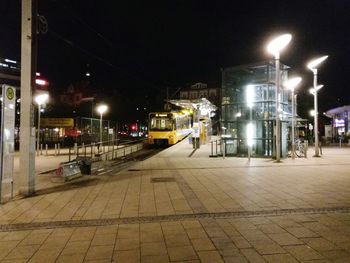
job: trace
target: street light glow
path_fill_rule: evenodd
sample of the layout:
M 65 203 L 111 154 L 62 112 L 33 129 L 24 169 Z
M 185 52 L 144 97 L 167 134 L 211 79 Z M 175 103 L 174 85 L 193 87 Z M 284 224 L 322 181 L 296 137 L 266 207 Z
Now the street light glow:
M 44 94 L 40 94 L 35 97 L 35 101 L 39 106 L 47 102 L 47 101 L 49 97 L 50 96 L 46 93 L 42 93 Z
M 279 56 L 280 51 L 282 51 L 288 44 L 291 40 L 292 39 L 292 35 L 290 34 L 284 34 L 280 36 L 275 38 L 271 41 L 269 43 L 267 46 L 267 51 L 275 56 Z
M 315 90 L 318 91 L 325 85 L 319 85 L 317 86 L 315 87 L 317 88 L 313 88 L 309 89 L 310 94 L 315 95 Z
M 302 78 L 300 77 L 295 77 L 288 79 L 284 84 L 284 85 L 286 88 L 292 90 L 290 91 L 294 91 L 294 90 L 299 84 L 302 80 Z
M 317 68 L 322 62 L 328 58 L 328 54 L 327 56 L 324 56 L 314 59 L 307 64 L 307 66 L 310 70 L 315 71 L 313 70 L 317 70 Z
M 104 114 L 107 110 L 108 109 L 107 105 L 103 105 L 105 104 L 99 106 L 98 105 L 97 110 L 100 114 Z

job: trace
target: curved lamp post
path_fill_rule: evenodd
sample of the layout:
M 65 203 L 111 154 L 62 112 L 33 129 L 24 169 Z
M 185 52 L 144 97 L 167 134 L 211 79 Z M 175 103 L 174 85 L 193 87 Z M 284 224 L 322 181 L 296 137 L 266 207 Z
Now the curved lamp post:
M 301 77 L 293 77 L 295 78 L 291 78 L 284 83 L 284 85 L 286 88 L 291 90 L 292 94 L 292 134 L 291 138 L 292 142 L 292 159 L 295 159 L 295 112 L 296 114 L 295 107 L 294 92 L 295 88 L 299 85 L 302 79 Z
M 319 88 L 317 90 L 318 85 L 317 84 L 317 76 L 318 66 L 329 57 L 327 56 L 323 56 L 308 62 L 307 67 L 313 72 L 314 76 L 313 80 L 314 104 L 315 115 L 314 116 L 314 127 L 315 147 L 315 153 L 314 157 L 320 157 L 319 152 L 319 146 L 318 127 L 318 109 L 317 92 Z
M 100 104 L 97 108 L 97 110 L 100 115 L 100 142 L 102 145 L 102 122 L 103 114 L 107 111 L 108 107 L 107 105 L 103 104 L 101 106 Z
M 292 34 L 284 34 L 272 40 L 267 46 L 267 51 L 275 57 L 275 69 L 276 67 L 275 74 L 275 96 L 276 118 L 276 140 L 275 144 L 276 154 L 276 161 L 280 163 L 280 152 L 281 148 L 280 139 L 281 137 L 279 111 L 279 97 L 280 75 L 280 52 L 288 45 L 292 38 Z
M 41 109 L 41 105 L 45 104 L 48 100 L 49 96 L 48 93 L 44 93 L 42 94 L 38 94 L 34 99 L 38 106 L 38 121 L 37 138 L 37 156 L 39 156 L 40 137 L 40 121 Z

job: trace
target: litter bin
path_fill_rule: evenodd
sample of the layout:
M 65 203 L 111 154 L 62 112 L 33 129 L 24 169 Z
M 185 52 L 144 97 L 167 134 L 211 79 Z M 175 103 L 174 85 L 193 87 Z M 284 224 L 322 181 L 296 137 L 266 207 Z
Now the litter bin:
M 84 158 L 79 161 L 79 166 L 81 173 L 81 174 L 86 175 L 91 175 L 91 163 L 92 163 L 90 159 Z

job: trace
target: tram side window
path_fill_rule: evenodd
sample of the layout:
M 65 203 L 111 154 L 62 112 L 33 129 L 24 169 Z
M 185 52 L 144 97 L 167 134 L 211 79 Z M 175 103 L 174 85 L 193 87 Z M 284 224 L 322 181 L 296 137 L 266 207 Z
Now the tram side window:
M 172 121 L 171 119 L 161 118 L 152 118 L 151 121 L 150 129 L 154 131 L 167 131 L 172 130 Z

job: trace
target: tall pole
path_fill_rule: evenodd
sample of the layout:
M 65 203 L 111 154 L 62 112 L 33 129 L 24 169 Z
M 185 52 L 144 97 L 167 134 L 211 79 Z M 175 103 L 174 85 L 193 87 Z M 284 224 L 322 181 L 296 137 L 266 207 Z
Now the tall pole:
M 35 190 L 35 132 L 33 132 L 34 123 L 33 119 L 32 88 L 35 84 L 35 77 L 36 67 L 35 63 L 36 51 L 36 24 L 37 14 L 36 7 L 37 0 L 22 0 L 21 35 L 21 104 L 20 127 L 20 164 L 19 193 L 26 196 L 33 194 Z
M 102 145 L 102 115 L 104 114 L 100 113 L 100 141 Z
M 40 138 L 40 113 L 41 115 L 40 108 L 40 104 L 38 104 L 38 121 L 37 136 L 37 156 L 39 156 Z
M 279 99 L 279 93 L 280 93 L 279 89 L 280 83 L 280 60 L 279 53 L 276 53 L 275 58 L 275 66 L 276 68 L 275 73 L 276 71 L 275 82 L 276 85 L 275 90 L 275 99 L 276 103 L 275 107 L 276 113 L 276 162 L 280 162 L 280 149 L 281 151 L 280 142 L 280 136 L 281 138 L 280 131 L 280 127 L 279 108 L 279 104 L 280 106 Z
M 315 157 L 320 157 L 319 152 L 319 146 L 318 127 L 318 109 L 317 90 L 317 69 L 315 69 L 313 70 L 314 76 L 313 82 L 314 86 L 314 92 L 315 90 L 314 97 L 314 108 L 315 112 L 314 117 L 314 128 L 315 146 Z
M 295 107 L 294 88 L 292 90 L 292 139 L 291 137 L 292 143 L 292 159 L 295 159 L 295 109 L 294 111 Z

